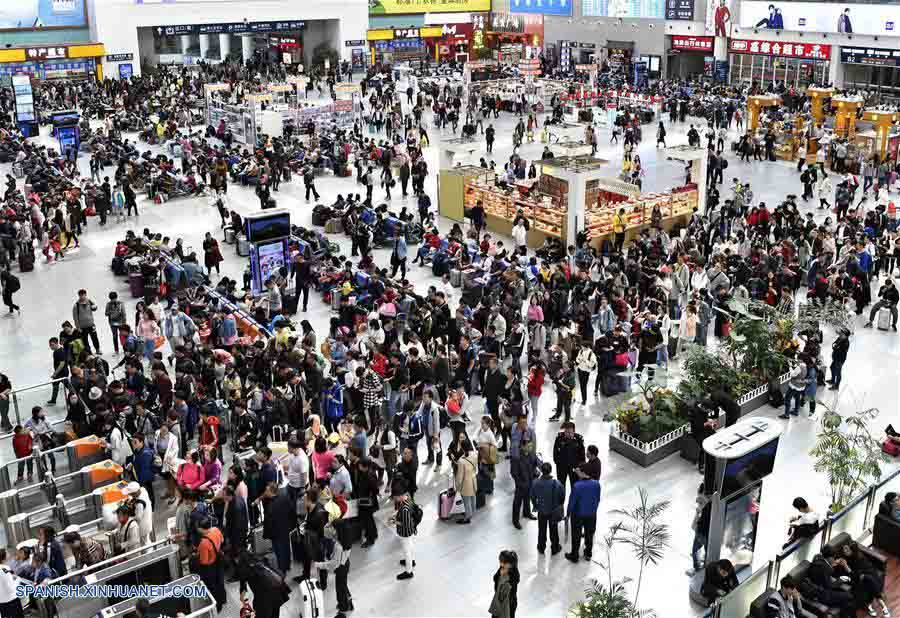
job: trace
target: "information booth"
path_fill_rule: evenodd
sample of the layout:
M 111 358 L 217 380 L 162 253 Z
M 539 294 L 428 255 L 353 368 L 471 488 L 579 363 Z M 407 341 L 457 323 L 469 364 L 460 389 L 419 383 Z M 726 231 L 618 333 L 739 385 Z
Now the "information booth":
M 250 244 L 251 291 L 254 296 L 264 293 L 266 280 L 278 274 L 280 268 L 289 267 L 291 258 L 289 243 L 291 234 L 290 212 L 286 209 L 275 209 L 258 212 L 247 216 L 244 221 L 246 238 Z

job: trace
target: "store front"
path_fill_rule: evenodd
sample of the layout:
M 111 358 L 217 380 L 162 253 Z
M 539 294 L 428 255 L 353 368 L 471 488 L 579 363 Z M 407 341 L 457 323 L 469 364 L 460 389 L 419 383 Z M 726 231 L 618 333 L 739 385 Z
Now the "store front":
M 475 26 L 471 23 L 460 23 L 458 24 L 446 24 L 439 26 L 440 32 L 439 36 L 426 38 L 427 43 L 434 49 L 434 57 L 440 61 L 447 61 L 454 60 L 462 62 L 468 61 L 471 56 L 471 48 Z
M 729 46 L 729 83 L 760 84 L 766 86 L 776 83 L 783 83 L 786 87 L 805 88 L 814 83 L 828 83 L 831 46 L 811 43 L 777 42 L 739 39 L 730 39 Z
M 864 89 L 870 92 L 874 90 L 880 96 L 880 103 L 895 104 L 900 100 L 900 50 L 850 47 L 842 46 L 841 51 L 841 61 L 843 65 L 844 87 L 850 89 Z
M 428 63 L 433 56 L 429 54 L 429 48 L 425 40 L 421 35 L 421 30 L 428 30 L 427 26 L 423 28 L 371 29 L 367 31 L 367 38 L 372 64 L 390 64 L 407 63 L 412 67 L 417 69 Z
M 634 42 L 614 41 L 611 40 L 607 42 L 605 63 L 613 73 L 624 72 L 627 76 L 632 73 L 632 65 L 634 50 Z
M 668 77 L 673 78 L 680 78 L 685 79 L 700 76 L 712 76 L 712 67 L 714 44 L 714 37 L 708 36 L 695 36 L 678 35 L 669 37 L 670 41 L 668 68 Z
M 494 51 L 494 58 L 503 64 L 517 64 L 522 60 L 537 58 L 543 48 L 544 30 L 543 15 L 515 14 L 491 12 L 485 33 L 486 47 Z
M 105 55 L 104 44 L 85 44 L 83 45 L 59 45 L 23 48 L 13 48 L 0 50 L 0 75 L 28 74 L 34 79 L 51 81 L 66 80 L 103 79 L 101 60 Z

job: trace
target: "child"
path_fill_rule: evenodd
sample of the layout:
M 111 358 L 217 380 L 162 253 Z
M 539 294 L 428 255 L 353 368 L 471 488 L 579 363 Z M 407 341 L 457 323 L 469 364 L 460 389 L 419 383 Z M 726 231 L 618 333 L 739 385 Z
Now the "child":
M 501 618 L 508 618 L 514 615 L 517 604 L 517 585 L 520 579 L 517 567 L 517 556 L 515 552 L 510 550 L 500 551 L 499 560 L 499 567 L 493 578 L 495 591 L 489 610 L 492 617 Z
M 27 461 L 18 461 L 18 472 L 15 484 L 20 484 L 23 480 L 23 474 L 27 464 L 28 474 L 27 480 L 30 484 L 33 478 L 33 461 L 31 458 L 33 447 L 33 440 L 30 432 L 24 430 L 21 425 L 16 425 L 14 429 L 13 445 L 14 453 L 17 459 L 28 458 Z

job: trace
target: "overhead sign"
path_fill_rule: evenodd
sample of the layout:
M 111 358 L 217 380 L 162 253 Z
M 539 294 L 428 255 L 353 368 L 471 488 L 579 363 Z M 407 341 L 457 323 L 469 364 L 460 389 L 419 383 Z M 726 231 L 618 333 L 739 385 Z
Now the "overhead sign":
M 665 15 L 665 19 L 676 21 L 694 21 L 694 0 L 666 0 Z
M 270 22 L 247 22 L 204 24 L 197 24 L 162 26 L 156 26 L 155 31 L 158 36 L 188 35 L 195 34 L 232 34 L 255 33 L 281 32 L 302 30 L 305 26 L 305 21 L 282 21 Z
M 883 2 L 875 4 L 850 4 L 823 2 L 776 2 L 753 0 L 743 0 L 740 7 L 740 26 L 748 28 L 816 32 L 896 36 L 900 30 L 900 6 L 893 2 Z
M 377 29 L 373 30 L 367 30 L 367 40 L 370 41 L 389 40 L 393 40 L 394 36 L 394 29 Z
M 369 0 L 369 15 L 376 15 L 461 12 L 480 11 L 489 11 L 491 7 L 491 0 Z
M 128 52 L 130 53 L 110 54 L 106 55 L 106 60 L 110 62 L 133 61 L 133 53 Z
M 730 51 L 735 53 L 776 56 L 810 59 L 829 60 L 831 46 L 814 43 L 777 42 L 737 39 L 730 39 L 729 46 Z
M 363 47 L 367 44 L 365 40 L 346 40 L 345 43 L 345 47 Z
M 632 1 L 602 0 L 582 0 L 582 16 L 589 16 L 627 18 L 653 18 L 662 19 L 665 15 L 667 0 L 636 0 Z
M 841 46 L 841 60 L 843 63 L 885 66 L 900 66 L 900 50 L 868 48 L 848 47 Z
M 25 30 L 79 28 L 84 28 L 88 27 L 86 0 L 3 0 L 0 4 L 0 30 Z
M 547 15 L 572 16 L 572 0 L 509 0 L 509 10 L 513 13 L 530 13 Z
M 714 46 L 714 37 L 704 36 L 679 36 L 672 36 L 672 48 L 681 50 L 711 52 Z
M 29 61 L 36 61 L 52 59 L 64 59 L 68 57 L 67 47 L 63 46 L 53 46 L 49 47 L 39 47 L 27 48 L 25 51 L 26 59 Z

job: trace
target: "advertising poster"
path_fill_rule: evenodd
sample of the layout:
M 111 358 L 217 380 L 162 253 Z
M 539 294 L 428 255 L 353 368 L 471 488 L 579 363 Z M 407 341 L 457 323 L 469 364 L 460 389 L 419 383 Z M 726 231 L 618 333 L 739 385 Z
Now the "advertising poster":
M 712 34 L 717 37 L 728 37 L 732 35 L 734 8 L 734 4 L 733 0 L 709 0 L 707 5 L 706 26 L 706 32 Z
M 572 4 L 573 0 L 509 0 L 509 10 L 513 13 L 534 13 L 547 15 L 572 16 Z
M 56 28 L 86 28 L 88 25 L 86 7 L 87 0 L 2 0 L 0 4 L 0 30 L 26 30 Z
M 491 0 L 369 0 L 369 15 L 378 15 L 406 14 L 417 13 L 456 12 L 481 11 L 491 11 Z
M 740 26 L 746 28 L 813 32 L 896 36 L 900 31 L 900 5 L 890 4 L 846 4 L 811 2 L 774 2 L 749 0 L 741 2 Z

